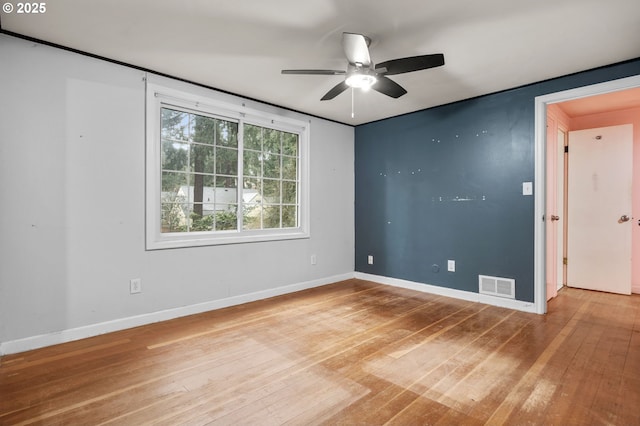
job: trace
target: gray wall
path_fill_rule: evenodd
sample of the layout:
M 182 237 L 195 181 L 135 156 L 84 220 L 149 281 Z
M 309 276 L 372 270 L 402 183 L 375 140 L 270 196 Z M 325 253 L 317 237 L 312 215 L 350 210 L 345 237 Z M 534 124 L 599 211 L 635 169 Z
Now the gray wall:
M 503 92 L 422 111 L 357 127 L 355 145 L 356 169 L 356 271 L 371 274 L 477 293 L 479 274 L 516 279 L 516 300 L 534 302 L 534 197 L 522 195 L 522 183 L 534 181 L 534 100 L 537 96 L 624 77 L 640 74 L 640 59 Z M 456 260 L 456 272 L 447 272 L 447 259 Z M 374 265 L 367 264 L 367 255 L 374 255 Z
M 311 239 L 145 252 L 144 232 L 145 156 L 145 95 L 141 71 L 14 38 L 0 34 L 0 207 L 0 343 L 141 315 L 353 273 L 354 227 L 353 128 L 281 110 L 282 114 L 311 121 Z M 129 295 L 129 278 L 142 278 L 143 294 Z M 277 109 L 245 100 L 248 107 L 273 112 Z M 217 94 L 219 100 L 239 103 L 239 98 Z M 317 266 L 310 265 L 310 255 L 317 254 Z

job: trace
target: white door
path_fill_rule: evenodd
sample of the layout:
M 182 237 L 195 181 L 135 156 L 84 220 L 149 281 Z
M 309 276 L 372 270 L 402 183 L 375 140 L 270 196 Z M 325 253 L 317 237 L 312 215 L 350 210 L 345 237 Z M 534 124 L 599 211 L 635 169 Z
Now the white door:
M 546 215 L 546 232 L 547 244 L 546 251 L 547 257 L 546 261 L 547 287 L 546 294 L 548 300 L 556 296 L 559 289 L 564 285 L 564 267 L 563 262 L 564 254 L 564 233 L 565 215 L 564 195 L 566 191 L 565 184 L 565 131 L 559 128 L 554 119 L 548 116 L 547 121 L 547 171 L 546 175 L 547 183 L 546 194 L 547 198 L 546 203 L 547 208 Z
M 632 124 L 569 132 L 568 205 L 567 285 L 580 288 L 626 294 L 631 294 L 631 230 L 632 144 Z
M 566 168 L 565 159 L 565 143 L 566 134 L 565 130 L 557 129 L 557 164 L 556 171 L 557 175 L 556 190 L 556 204 L 557 218 L 556 223 L 557 229 L 556 242 L 556 289 L 559 290 L 562 288 L 564 281 L 564 264 L 563 260 L 565 255 L 564 250 L 564 242 L 565 220 L 566 216 L 564 199 L 566 190 L 565 186 L 566 180 L 565 172 Z
M 558 146 L 561 145 L 564 150 L 564 140 L 560 141 L 557 137 L 557 127 L 556 122 L 552 117 L 547 117 L 547 172 L 546 176 L 547 180 L 546 202 L 547 210 L 545 215 L 546 219 L 546 231 L 547 245 L 546 249 L 547 259 L 546 273 L 547 285 L 546 295 L 548 300 L 556 296 L 558 287 L 558 270 L 562 271 L 562 261 L 558 262 L 558 241 L 562 242 L 562 234 L 557 231 L 562 229 L 559 225 L 560 219 L 558 201 L 563 192 L 558 190 L 560 176 L 558 172 L 558 164 L 563 158 L 558 151 Z M 560 249 L 560 258 L 563 252 Z

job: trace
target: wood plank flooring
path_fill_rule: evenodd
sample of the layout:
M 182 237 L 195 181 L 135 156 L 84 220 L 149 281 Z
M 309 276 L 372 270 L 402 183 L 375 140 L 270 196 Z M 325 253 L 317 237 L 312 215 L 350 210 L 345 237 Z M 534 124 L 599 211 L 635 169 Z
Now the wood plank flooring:
M 396 425 L 640 425 L 640 295 L 624 296 L 566 288 L 550 302 L 548 315 L 539 316 L 356 280 L 350 280 L 297 293 L 0 358 L 0 425 L 48 424 L 177 425 L 383 424 Z

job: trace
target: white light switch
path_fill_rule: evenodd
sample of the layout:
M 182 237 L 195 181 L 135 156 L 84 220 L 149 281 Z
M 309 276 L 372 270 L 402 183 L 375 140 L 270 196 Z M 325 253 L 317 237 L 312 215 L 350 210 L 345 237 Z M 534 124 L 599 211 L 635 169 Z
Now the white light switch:
M 532 195 L 533 193 L 533 186 L 532 182 L 523 182 L 522 187 L 522 191 L 523 195 Z

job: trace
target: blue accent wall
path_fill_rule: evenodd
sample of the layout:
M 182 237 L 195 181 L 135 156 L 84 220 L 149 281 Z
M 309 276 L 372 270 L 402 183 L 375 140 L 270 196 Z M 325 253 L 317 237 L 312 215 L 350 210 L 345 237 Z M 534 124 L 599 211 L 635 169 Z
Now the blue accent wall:
M 640 74 L 640 59 L 497 93 L 359 126 L 355 130 L 355 225 L 356 238 L 355 261 L 356 271 L 472 292 L 478 292 L 478 274 L 512 278 L 516 279 L 516 300 L 534 302 L 534 196 L 522 196 L 522 183 L 534 181 L 534 97 L 542 95 Z M 447 259 L 456 260 L 456 272 L 447 272 Z M 367 256 L 374 255 L 374 265 L 368 265 Z

